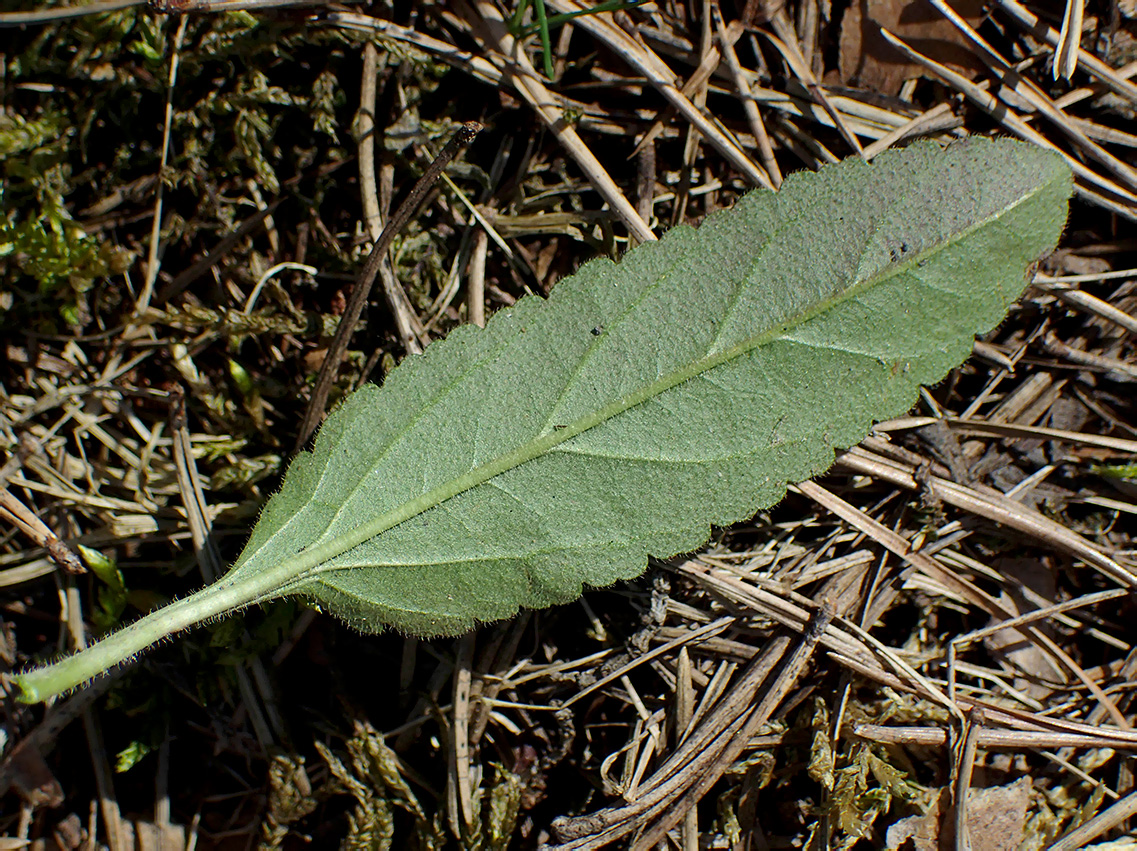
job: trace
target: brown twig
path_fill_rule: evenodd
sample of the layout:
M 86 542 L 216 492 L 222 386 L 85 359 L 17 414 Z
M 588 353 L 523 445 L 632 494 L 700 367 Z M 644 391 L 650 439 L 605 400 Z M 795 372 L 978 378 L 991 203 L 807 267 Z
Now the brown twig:
M 481 128 L 476 122 L 468 122 L 454 135 L 416 183 L 407 197 L 386 224 L 379 238 L 375 243 L 353 289 L 332 342 L 329 346 L 298 433 L 297 452 L 305 444 L 315 430 L 324 413 L 328 397 L 340 364 L 346 352 L 351 333 L 355 328 L 391 242 L 415 213 L 442 171 L 464 146 L 468 145 Z

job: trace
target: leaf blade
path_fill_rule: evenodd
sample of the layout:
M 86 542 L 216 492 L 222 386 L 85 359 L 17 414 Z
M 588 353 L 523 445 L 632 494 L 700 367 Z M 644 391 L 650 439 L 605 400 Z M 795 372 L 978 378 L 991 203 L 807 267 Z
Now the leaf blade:
M 871 167 L 857 160 L 789 181 L 779 194 L 756 193 L 698 230 L 679 229 L 629 255 L 618 267 L 594 262 L 555 288 L 548 304 L 524 300 L 480 331 L 461 330 L 393 374 L 385 389 L 365 389 L 329 418 L 312 454 L 297 460 L 231 575 L 235 577 L 289 562 L 297 529 L 309 543 L 284 591 L 316 598 L 362 629 L 390 625 L 421 634 L 455 632 L 517 610 L 572 599 L 583 584 L 600 585 L 641 573 L 648 554 L 666 556 L 700 545 L 713 523 L 731 523 L 780 498 L 787 483 L 812 476 L 832 464 L 833 447 L 854 444 L 877 419 L 909 408 L 919 384 L 936 380 L 967 355 L 971 334 L 991 327 L 1022 289 L 1024 265 L 1054 243 L 1064 221 L 1069 173 L 1049 155 L 1015 143 L 978 142 L 944 152 L 930 145 L 879 158 Z M 882 318 L 897 319 L 906 298 L 937 326 L 927 335 L 874 331 Z M 988 286 L 963 292 L 939 273 L 945 269 L 955 277 L 984 278 Z M 843 238 L 837 243 L 808 238 L 827 224 Z M 810 389 L 810 376 L 829 379 L 827 394 Z M 815 407 L 823 427 L 800 414 Z

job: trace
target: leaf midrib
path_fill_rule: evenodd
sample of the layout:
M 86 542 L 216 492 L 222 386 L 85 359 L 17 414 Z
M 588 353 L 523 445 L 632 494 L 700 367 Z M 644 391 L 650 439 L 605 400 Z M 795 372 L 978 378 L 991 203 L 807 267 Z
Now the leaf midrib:
M 775 341 L 830 310 L 889 280 L 918 266 L 927 258 L 947 249 L 1026 202 L 1049 186 L 1047 182 L 917 254 L 810 306 L 795 316 L 719 352 L 696 360 L 653 381 L 552 432 L 541 435 L 498 457 L 332 539 L 306 549 L 268 571 L 280 579 L 281 595 L 302 592 L 306 582 L 325 572 L 356 569 L 356 566 L 326 567 L 327 563 L 340 555 L 420 514 L 478 486 L 495 477 L 535 459 L 577 436 L 704 373 Z

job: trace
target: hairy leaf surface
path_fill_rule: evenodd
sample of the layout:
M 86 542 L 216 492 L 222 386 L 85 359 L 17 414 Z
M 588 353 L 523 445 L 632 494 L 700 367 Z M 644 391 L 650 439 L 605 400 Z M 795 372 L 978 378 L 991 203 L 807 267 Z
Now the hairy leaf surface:
M 593 261 L 555 287 L 547 302 L 530 297 L 496 314 L 485 329 L 463 327 L 396 368 L 382 388 L 370 386 L 354 394 L 327 419 L 312 449 L 295 459 L 234 568 L 215 585 L 146 618 L 61 665 L 16 677 L 28 700 L 72 686 L 171 632 L 245 605 L 287 595 L 303 595 L 366 631 L 392 626 L 419 635 L 452 633 L 517 611 L 572 600 L 585 585 L 601 586 L 642 573 L 649 555 L 665 557 L 700 546 L 714 524 L 730 524 L 780 500 L 787 484 L 823 472 L 838 449 L 858 442 L 876 420 L 900 414 L 913 404 L 920 384 L 937 381 L 969 354 L 974 334 L 993 328 L 1025 286 L 1027 265 L 1054 246 L 1065 221 L 1072 176 L 1059 158 L 1023 143 L 974 139 L 944 149 L 929 143 L 792 176 L 778 193 L 757 191 L 695 229 L 680 226 L 619 262 Z
M 1054 245 L 1063 225 L 1071 179 L 1058 159 L 1020 143 L 976 141 L 944 150 L 930 144 L 792 177 L 778 194 L 757 191 L 696 229 L 679 227 L 620 262 L 594 261 L 555 287 L 547 303 L 531 298 L 497 314 L 485 330 L 464 327 L 395 371 L 385 385 L 356 392 L 324 425 L 313 452 L 294 461 L 283 490 L 267 508 L 235 569 L 240 575 L 269 570 L 306 548 L 328 546 L 327 556 L 288 586 L 366 630 L 390 625 L 418 634 L 454 633 L 480 621 L 573 599 L 585 584 L 599 586 L 642 573 L 648 554 L 664 557 L 695 548 L 708 538 L 710 524 L 730 524 L 780 500 L 787 484 L 825 471 L 835 450 L 858 442 L 875 420 L 899 414 L 913 404 L 919 384 L 937 381 L 969 354 L 973 335 L 993 327 L 1024 288 L 1026 264 Z

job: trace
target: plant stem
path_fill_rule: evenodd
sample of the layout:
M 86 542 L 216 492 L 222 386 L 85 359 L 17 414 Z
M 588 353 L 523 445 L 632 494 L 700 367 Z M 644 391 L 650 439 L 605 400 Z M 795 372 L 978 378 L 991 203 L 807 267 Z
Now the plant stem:
M 29 703 L 43 701 L 77 687 L 125 662 L 162 639 L 209 619 L 226 615 L 268 596 L 264 584 L 251 577 L 238 579 L 225 577 L 217 582 L 151 613 L 74 654 L 46 666 L 10 677 L 20 690 L 19 700 Z

